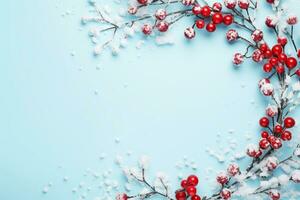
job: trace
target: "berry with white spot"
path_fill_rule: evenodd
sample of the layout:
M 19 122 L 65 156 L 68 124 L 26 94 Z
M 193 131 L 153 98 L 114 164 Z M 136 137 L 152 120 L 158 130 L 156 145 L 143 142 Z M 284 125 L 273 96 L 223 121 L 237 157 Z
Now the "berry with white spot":
M 224 5 L 229 9 L 234 9 L 236 7 L 237 1 L 235 0 L 224 0 Z
M 166 32 L 168 30 L 169 26 L 169 24 L 165 21 L 161 21 L 157 23 L 156 27 L 158 30 L 158 31 L 162 32 Z
M 237 40 L 239 36 L 237 31 L 233 29 L 231 29 L 227 31 L 226 35 L 227 41 L 231 42 Z
M 233 163 L 234 164 L 230 164 L 227 169 L 227 174 L 230 176 L 234 176 L 240 172 L 239 166 L 238 165 Z
M 222 172 L 223 173 L 218 174 L 216 178 L 217 182 L 221 184 L 222 185 L 226 184 L 228 181 L 229 180 L 226 174 Z
M 263 38 L 263 32 L 261 30 L 257 29 L 251 34 L 251 36 L 253 41 L 256 42 L 260 42 Z
M 273 105 L 269 105 L 266 109 L 266 114 L 270 117 L 274 117 L 278 112 L 278 108 L 277 107 Z
M 231 198 L 231 191 L 228 189 L 226 188 L 222 190 L 220 196 L 221 194 L 222 199 L 227 200 Z
M 188 27 L 184 32 L 184 34 L 187 39 L 191 39 L 195 37 L 195 32 L 194 28 L 190 27 Z
M 166 10 L 164 9 L 159 9 L 155 12 L 155 16 L 157 20 L 164 20 L 166 18 L 167 14 Z
M 195 0 L 182 0 L 182 4 L 186 6 L 189 6 L 195 3 Z
M 298 21 L 297 16 L 293 15 L 292 15 L 287 18 L 287 22 L 289 25 L 293 25 L 297 24 Z
M 249 1 L 247 0 L 238 0 L 238 4 L 241 9 L 248 9 L 249 7 Z
M 150 35 L 152 32 L 152 26 L 148 24 L 144 24 L 142 28 L 142 32 L 146 35 Z
M 239 64 L 243 63 L 244 59 L 244 56 L 240 53 L 236 53 L 235 55 L 234 53 L 233 59 L 233 63 L 236 65 L 241 65 Z
M 128 8 L 128 13 L 132 15 L 135 15 L 137 13 L 138 9 L 136 6 L 132 6 Z

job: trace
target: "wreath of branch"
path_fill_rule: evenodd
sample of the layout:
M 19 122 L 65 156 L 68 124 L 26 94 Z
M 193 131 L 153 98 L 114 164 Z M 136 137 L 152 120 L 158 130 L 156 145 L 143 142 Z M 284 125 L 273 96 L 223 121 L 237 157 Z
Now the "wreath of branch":
M 283 187 L 289 183 L 300 183 L 300 146 L 296 144 L 292 154 L 280 159 L 278 154 L 292 138 L 291 129 L 295 126 L 296 122 L 294 118 L 289 115 L 300 103 L 300 84 L 299 80 L 300 74 L 300 68 L 297 67 L 300 53 L 295 40 L 294 27 L 298 21 L 296 15 L 291 15 L 280 0 L 267 0 L 263 2 L 256 0 L 225 0 L 221 3 L 217 2 L 210 4 L 206 1 L 190 0 L 133 0 L 129 2 L 127 12 L 120 12 L 114 16 L 106 9 L 98 6 L 95 1 L 90 0 L 93 16 L 89 16 L 82 19 L 82 23 L 95 23 L 99 25 L 90 32 L 92 40 L 96 45 L 94 53 L 99 54 L 106 48 L 111 48 L 113 54 L 117 54 L 120 48 L 125 47 L 128 38 L 139 32 L 149 38 L 159 32 L 159 37 L 180 20 L 186 18 L 191 18 L 192 24 L 182 34 L 189 40 L 193 39 L 200 31 L 215 32 L 218 26 L 229 26 L 225 37 L 229 43 L 238 41 L 246 44 L 245 51 L 234 54 L 232 62 L 237 66 L 242 64 L 245 59 L 252 59 L 255 63 L 260 63 L 265 74 L 265 78 L 261 79 L 258 84 L 260 92 L 269 99 L 271 103 L 266 109 L 266 115 L 259 119 L 259 124 L 262 129 L 260 141 L 247 147 L 246 154 L 253 159 L 248 167 L 242 171 L 237 163 L 230 164 L 224 173 L 220 173 L 216 179 L 220 186 L 217 192 L 210 196 L 201 195 L 197 193 L 198 177 L 194 174 L 181 181 L 180 188 L 175 191 L 171 190 L 167 181 L 164 176 L 158 176 L 153 183 L 147 179 L 145 166 L 142 161 L 138 170 L 127 169 L 123 171 L 129 180 L 134 180 L 143 186 L 144 190 L 136 194 L 119 193 L 116 197 L 117 200 L 138 199 L 146 199 L 156 196 L 162 199 L 177 200 L 205 200 L 228 199 L 236 197 L 261 199 L 265 195 L 273 200 L 277 200 L 284 196 Z M 269 4 L 274 14 L 266 17 L 264 25 L 274 33 L 270 41 L 266 40 L 261 24 L 257 24 L 256 14 L 261 3 Z M 280 175 L 275 174 L 277 170 L 283 166 L 290 168 Z M 247 186 L 255 179 L 261 184 L 255 188 Z M 106 39 L 99 45 L 98 37 Z

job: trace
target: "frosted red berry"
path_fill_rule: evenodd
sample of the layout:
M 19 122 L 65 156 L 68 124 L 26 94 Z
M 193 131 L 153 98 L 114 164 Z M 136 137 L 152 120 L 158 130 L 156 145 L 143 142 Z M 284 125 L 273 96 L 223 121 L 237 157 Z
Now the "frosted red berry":
M 285 130 L 281 135 L 281 139 L 285 141 L 288 141 L 292 139 L 292 133 L 289 131 Z
M 265 138 L 264 138 L 260 140 L 259 145 L 261 149 L 267 149 L 270 145 L 269 141 Z

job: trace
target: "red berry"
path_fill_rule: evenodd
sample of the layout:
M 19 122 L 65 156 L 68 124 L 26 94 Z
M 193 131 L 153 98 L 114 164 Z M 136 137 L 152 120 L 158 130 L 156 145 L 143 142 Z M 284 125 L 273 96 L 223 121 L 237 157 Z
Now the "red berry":
M 267 139 L 270 143 L 274 141 L 276 138 L 274 135 L 269 135 Z
M 297 62 L 296 58 L 292 57 L 288 57 L 286 60 L 286 66 L 290 69 L 292 69 L 297 66 Z
M 137 3 L 143 4 L 143 5 L 148 3 L 148 0 L 136 0 L 139 2 Z
M 263 70 L 266 72 L 271 72 L 273 67 L 270 63 L 266 63 L 265 65 L 264 63 Z
M 273 55 L 277 56 L 283 52 L 283 49 L 281 45 L 277 44 L 278 45 L 274 45 L 272 49 L 272 51 Z
M 166 18 L 167 14 L 166 10 L 164 9 L 158 9 L 155 14 L 156 19 L 159 20 L 164 20 Z
M 214 13 L 212 17 L 212 20 L 214 24 L 218 24 L 222 23 L 223 19 L 223 17 L 221 13 Z
M 279 192 L 277 191 L 271 191 L 269 194 L 270 198 L 273 200 L 279 200 L 281 196 Z
M 223 23 L 228 26 L 229 25 L 231 25 L 232 24 L 234 19 L 232 15 L 230 14 L 226 15 L 223 17 Z
M 272 4 L 276 1 L 274 0 L 265 0 L 268 2 L 266 3 Z
M 221 199 L 228 200 L 231 198 L 231 191 L 228 189 L 226 188 L 222 190 L 220 194 L 220 196 L 223 198 Z
M 273 57 L 269 59 L 269 63 L 273 66 L 274 66 L 278 64 L 278 59 L 279 58 Z
M 264 55 L 265 58 L 270 58 L 272 55 L 272 51 L 270 49 L 266 49 L 268 50 L 265 50 Z
M 196 24 L 195 22 L 197 28 L 199 29 L 203 29 L 205 26 L 205 21 L 201 19 L 196 20 Z
M 152 26 L 148 24 L 144 24 L 146 25 L 143 25 L 142 30 L 142 32 L 146 35 L 150 35 L 152 32 Z
M 188 181 L 186 180 L 182 180 L 181 182 L 181 186 L 182 188 L 186 188 L 188 185 Z
M 207 17 L 209 17 L 211 13 L 211 11 L 210 7 L 206 5 L 207 6 L 204 6 L 202 7 L 200 12 L 202 16 Z
M 300 49 L 298 49 L 297 54 L 298 58 L 300 58 Z
M 188 186 L 186 189 L 186 191 L 189 196 L 193 196 L 196 195 L 197 191 L 196 187 L 192 186 Z
M 287 55 L 283 53 L 281 53 L 278 57 L 279 62 L 284 63 L 285 63 L 287 59 Z
M 214 3 L 212 7 L 213 9 L 213 11 L 218 12 L 220 12 L 222 9 L 222 4 L 218 2 Z
M 300 69 L 297 69 L 295 72 L 295 73 L 299 78 L 300 76 Z
M 262 154 L 262 153 L 261 149 L 259 149 L 256 154 L 255 157 L 255 158 L 259 158 Z
M 287 43 L 287 38 L 285 37 L 278 37 L 277 41 L 280 45 L 285 46 Z
M 264 138 L 260 140 L 259 145 L 261 149 L 267 149 L 270 145 L 269 141 L 265 138 Z
M 262 52 L 264 52 L 269 49 L 266 43 L 262 43 L 259 48 Z
M 125 200 L 129 199 L 126 193 L 119 193 L 121 194 L 117 194 L 116 199 L 117 200 Z
M 201 197 L 199 195 L 195 195 L 191 197 L 191 200 L 201 200 Z
M 192 9 L 193 14 L 196 15 L 200 15 L 201 13 L 201 9 L 200 5 L 196 4 L 198 5 L 194 5 L 194 7 Z
M 186 193 L 183 191 L 177 191 L 175 195 L 177 200 L 186 200 Z
M 222 185 L 226 184 L 229 180 L 226 174 L 224 173 L 220 173 L 216 178 L 217 182 L 221 184 Z
M 188 39 L 193 39 L 195 36 L 195 31 L 193 27 L 188 27 L 184 32 L 185 37 Z
M 249 1 L 248 0 L 244 0 L 242 1 L 238 1 L 238 4 L 241 9 L 248 9 L 249 5 Z
M 284 66 L 280 65 L 276 67 L 276 70 L 278 74 L 281 74 L 285 71 Z
M 216 29 L 216 25 L 213 23 L 211 22 L 206 25 L 206 30 L 209 32 L 214 32 Z
M 168 30 L 169 26 L 169 24 L 168 23 L 164 21 L 161 21 L 157 23 L 156 27 L 158 30 L 158 31 L 162 32 L 166 32 Z
M 282 146 L 282 144 L 281 139 L 275 137 L 270 143 L 271 143 L 272 148 L 277 149 L 281 148 Z
M 261 133 L 261 137 L 264 138 L 268 138 L 269 135 L 267 131 L 262 131 Z
M 276 24 L 276 23 L 273 18 L 272 18 L 268 16 L 265 21 L 266 26 L 270 28 L 274 28 Z
M 283 129 L 283 127 L 281 125 L 277 124 L 276 126 L 275 124 L 274 131 L 273 129 L 274 133 L 278 134 L 282 133 Z
M 198 183 L 198 177 L 195 175 L 191 175 L 187 178 L 187 182 L 189 186 L 196 186 Z
M 292 117 L 288 117 L 284 119 L 284 126 L 287 128 L 291 128 L 295 126 L 295 121 Z
M 281 135 L 281 139 L 285 141 L 288 141 L 292 139 L 292 133 L 289 131 L 285 130 Z
M 269 125 L 269 119 L 266 117 L 262 117 L 259 121 L 260 126 L 264 127 L 268 127 Z

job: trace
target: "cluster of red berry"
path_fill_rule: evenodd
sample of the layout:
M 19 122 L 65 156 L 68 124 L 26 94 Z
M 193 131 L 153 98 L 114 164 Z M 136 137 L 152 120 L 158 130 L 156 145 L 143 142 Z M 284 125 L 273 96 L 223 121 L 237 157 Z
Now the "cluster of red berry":
M 188 27 L 185 31 L 184 34 L 186 38 L 191 39 L 195 37 L 195 32 L 194 28 L 195 26 L 199 29 L 203 29 L 205 26 L 205 29 L 209 32 L 214 32 L 219 24 L 223 24 L 227 26 L 232 24 L 234 20 L 234 17 L 230 14 L 223 14 L 221 13 L 222 9 L 222 5 L 223 4 L 215 2 L 217 3 L 214 3 L 212 7 L 211 7 L 207 5 L 201 7 L 201 6 L 197 4 L 193 5 L 192 12 L 193 14 L 199 18 L 200 19 L 197 19 L 192 27 Z
M 268 149 L 270 147 L 274 149 L 278 149 L 282 147 L 282 140 L 284 141 L 288 141 L 292 139 L 292 133 L 286 129 L 288 129 L 294 127 L 296 122 L 295 121 L 292 117 L 286 117 L 283 122 L 284 126 L 277 124 L 271 129 L 269 125 L 270 121 L 268 117 L 262 117 L 259 121 L 260 126 L 264 128 L 268 128 L 270 130 L 268 131 L 265 130 L 261 132 L 261 136 L 262 138 L 259 143 L 259 149 L 252 148 L 248 148 L 247 153 L 250 157 L 258 157 L 262 155 L 262 150 Z M 273 116 L 274 114 L 270 115 Z
M 278 74 L 282 74 L 285 70 L 285 65 L 288 70 L 290 70 L 294 69 L 297 65 L 297 59 L 294 57 L 288 57 L 284 52 L 284 47 L 287 43 L 287 38 L 283 37 L 279 37 L 278 40 L 278 44 L 274 45 L 271 49 L 265 43 L 261 44 L 259 49 L 261 53 L 261 56 L 265 59 L 267 59 L 267 61 L 263 66 L 263 70 L 266 72 L 271 72 L 274 68 Z M 300 69 L 296 70 L 296 74 L 300 76 Z
M 194 38 L 196 33 L 194 28 L 195 26 L 199 29 L 203 29 L 205 27 L 208 32 L 215 32 L 217 25 L 222 24 L 222 23 L 227 26 L 233 23 L 234 19 L 232 14 L 221 14 L 222 8 L 222 3 L 214 3 L 212 7 L 208 6 L 209 5 L 201 6 L 192 0 L 183 0 L 182 3 L 186 6 L 192 6 L 191 13 L 200 18 L 196 20 L 192 27 L 188 27 L 184 32 L 185 37 L 189 39 Z M 159 32 L 166 32 L 169 28 L 169 23 L 165 20 L 168 15 L 167 10 L 160 8 L 155 12 L 154 16 L 157 21 L 155 25 L 147 24 L 142 25 L 142 32 L 146 35 L 150 35 L 155 27 Z M 247 9 L 250 3 L 243 3 L 243 1 L 239 1 L 239 6 L 243 9 Z M 134 7 L 130 7 L 127 11 L 131 14 L 136 14 L 138 8 Z M 138 4 L 144 5 L 148 4 L 148 0 L 137 0 Z M 230 9 L 234 9 L 235 5 L 229 4 L 224 4 Z M 207 23 L 206 20 L 210 20 Z
M 191 200 L 201 200 L 201 198 L 198 194 L 197 196 L 197 190 L 196 185 L 197 187 L 199 180 L 198 182 L 198 177 L 195 175 L 189 175 L 188 178 L 181 181 L 181 186 L 182 188 L 176 191 L 176 195 L 175 195 L 177 200 L 185 200 L 189 198 L 190 196 Z

